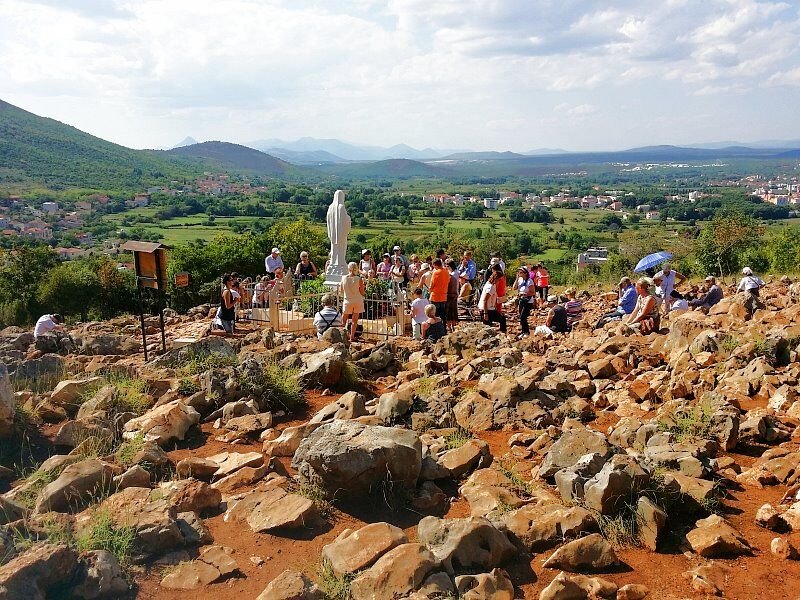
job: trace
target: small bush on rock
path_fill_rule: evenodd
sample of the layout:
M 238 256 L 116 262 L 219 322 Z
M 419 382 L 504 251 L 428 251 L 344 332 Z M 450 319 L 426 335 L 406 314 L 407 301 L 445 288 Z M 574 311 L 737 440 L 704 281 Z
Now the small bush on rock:
M 105 550 L 115 555 L 121 564 L 128 562 L 133 551 L 135 536 L 135 530 L 131 527 L 124 527 L 116 525 L 108 512 L 102 511 L 96 511 L 92 516 L 88 527 L 77 536 L 77 546 L 80 551 Z

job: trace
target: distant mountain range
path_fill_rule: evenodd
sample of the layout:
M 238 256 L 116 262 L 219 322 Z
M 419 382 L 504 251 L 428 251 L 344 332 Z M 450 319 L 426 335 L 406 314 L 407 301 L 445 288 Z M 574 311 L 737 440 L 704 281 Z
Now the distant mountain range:
M 193 145 L 198 143 L 199 142 L 190 136 L 188 136 L 185 138 L 180 142 L 172 147 L 172 149 L 177 148 Z
M 79 188 L 102 190 L 136 190 L 173 180 L 190 180 L 207 171 L 225 171 L 259 177 L 308 182 L 338 182 L 424 178 L 455 180 L 502 177 L 530 177 L 564 171 L 584 170 L 602 165 L 637 164 L 656 162 L 724 161 L 737 159 L 786 161 L 791 166 L 800 156 L 800 140 L 746 145 L 727 145 L 716 149 L 717 144 L 695 144 L 692 148 L 667 145 L 642 147 L 610 152 L 571 152 L 543 148 L 530 153 L 418 150 L 402 145 L 386 148 L 358 146 L 337 140 L 306 138 L 289 143 L 279 140 L 262 140 L 262 147 L 277 145 L 268 153 L 248 146 L 221 141 L 194 142 L 190 137 L 171 150 L 136 150 L 106 141 L 54 120 L 38 116 L 0 100 L 0 185 L 7 189 L 41 187 L 54 189 Z M 393 155 L 412 155 L 418 158 L 397 157 L 384 158 Z

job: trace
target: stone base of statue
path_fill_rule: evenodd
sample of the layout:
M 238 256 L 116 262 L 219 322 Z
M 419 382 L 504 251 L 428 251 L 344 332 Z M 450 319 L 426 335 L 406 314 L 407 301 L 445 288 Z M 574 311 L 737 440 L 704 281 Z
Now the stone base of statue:
M 347 267 L 343 265 L 329 265 L 325 273 L 325 278 L 324 285 L 333 288 L 337 288 L 341 285 L 342 277 L 347 274 Z

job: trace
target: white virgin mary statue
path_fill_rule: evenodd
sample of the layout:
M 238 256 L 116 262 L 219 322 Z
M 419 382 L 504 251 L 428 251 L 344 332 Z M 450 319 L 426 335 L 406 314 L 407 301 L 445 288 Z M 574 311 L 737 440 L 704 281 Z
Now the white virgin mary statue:
M 331 242 L 330 261 L 326 271 L 325 284 L 340 285 L 341 277 L 347 273 L 346 253 L 348 236 L 351 229 L 351 219 L 347 212 L 344 202 L 345 194 L 343 190 L 337 190 L 334 195 L 333 201 L 328 209 L 326 218 L 328 235 Z

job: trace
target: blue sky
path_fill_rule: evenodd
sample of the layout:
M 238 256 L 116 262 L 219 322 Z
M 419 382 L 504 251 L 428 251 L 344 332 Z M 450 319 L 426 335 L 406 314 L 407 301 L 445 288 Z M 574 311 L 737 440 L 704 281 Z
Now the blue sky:
M 133 147 L 167 147 L 187 136 L 244 143 L 265 138 L 332 137 L 363 144 L 526 151 L 540 147 L 588 150 L 713 141 L 799 138 L 800 48 L 800 1 L 740 0 L 617 0 L 604 2 L 583 0 L 5 0 L 0 3 L 0 98 L 37 113 L 65 121 L 98 136 Z

